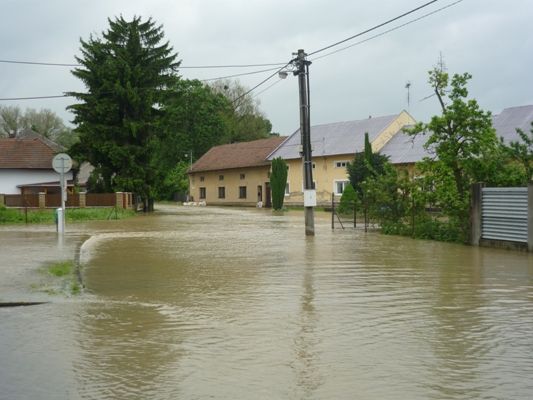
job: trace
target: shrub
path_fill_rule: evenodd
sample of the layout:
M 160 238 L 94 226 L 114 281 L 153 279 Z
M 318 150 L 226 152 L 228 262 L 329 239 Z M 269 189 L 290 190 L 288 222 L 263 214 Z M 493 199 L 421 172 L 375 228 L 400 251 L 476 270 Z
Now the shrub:
M 340 214 L 353 214 L 354 210 L 356 206 L 357 198 L 357 194 L 355 190 L 351 184 L 347 184 L 343 191 L 337 211 Z

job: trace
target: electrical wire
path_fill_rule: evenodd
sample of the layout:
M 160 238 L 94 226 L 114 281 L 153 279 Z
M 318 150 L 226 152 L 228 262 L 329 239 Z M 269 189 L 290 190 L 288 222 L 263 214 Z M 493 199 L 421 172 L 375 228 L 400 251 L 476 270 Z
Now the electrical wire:
M 245 68 L 258 67 L 277 66 L 281 66 L 285 64 L 283 63 L 265 63 L 263 64 L 245 64 L 239 65 L 241 64 L 227 65 L 209 65 L 187 66 L 179 66 L 178 69 L 212 69 L 235 68 Z
M 273 77 L 276 75 L 293 62 L 293 60 L 288 61 L 285 65 L 278 69 L 274 73 L 270 75 L 262 81 L 247 91 L 243 94 L 232 101 L 232 103 L 236 103 L 236 102 L 250 93 L 254 90 L 262 85 L 268 81 Z
M 78 64 L 56 63 L 42 62 L 30 61 L 8 60 L 0 59 L 0 63 L 17 64 L 35 65 L 44 66 L 52 66 L 73 67 L 78 67 L 82 65 Z
M 439 0 L 433 0 L 422 5 L 400 15 L 350 37 L 310 53 L 309 56 L 313 55 L 341 44 L 375 30 L 424 8 L 438 1 Z M 442 11 L 463 1 L 464 0 L 459 0 L 455 2 L 429 13 L 381 33 L 373 36 L 362 41 L 343 48 L 319 57 L 313 59 L 317 60 L 347 49 L 354 46 L 368 41 L 384 35 L 413 23 Z M 293 59 L 274 73 L 242 95 L 233 101 L 234 104 L 240 99 L 265 83 L 286 67 L 296 60 Z
M 433 0 L 413 9 L 398 16 L 386 21 L 366 30 L 361 32 L 342 40 L 312 52 L 307 55 L 311 56 L 341 44 L 353 39 L 361 36 L 393 22 L 415 12 L 428 6 L 440 0 Z
M 69 97 L 73 97 L 73 96 L 65 94 L 61 95 L 43 96 L 21 97 L 5 98 L 0 98 L 0 101 L 5 101 L 24 100 L 45 99 L 58 98 Z
M 249 75 L 252 75 L 275 70 L 278 70 L 278 68 L 268 68 L 270 69 L 266 69 L 255 71 L 243 73 L 230 75 L 213 78 L 203 79 L 199 81 L 203 82 L 207 82 L 219 80 L 223 79 L 227 79 L 237 77 Z M 283 64 L 282 64 L 282 65 L 286 66 Z
M 296 60 L 293 59 L 285 64 L 281 63 L 253 64 L 247 64 L 190 66 L 183 66 L 177 67 L 184 69 L 188 68 L 193 69 L 236 68 L 243 68 L 265 66 L 281 66 L 281 68 L 271 68 L 243 73 L 205 79 L 200 81 L 206 82 L 232 78 L 249 75 L 259 74 L 265 72 L 276 71 L 243 94 L 232 101 L 234 103 L 264 84 Z M 435 14 L 453 6 L 464 0 L 459 0 L 455 2 L 414 19 L 408 22 L 395 27 L 358 42 L 326 54 L 315 58 L 312 61 L 318 60 L 347 49 L 366 42 L 394 31 Z M 440 0 L 433 0 L 391 19 L 359 33 L 310 53 L 309 56 L 316 54 L 361 36 L 393 22 L 426 7 Z M 0 60 L 0 63 L 6 63 L 53 66 L 75 67 L 82 66 L 79 64 L 51 63 L 42 62 L 7 60 Z M 0 98 L 0 101 L 23 100 L 55 98 L 68 97 L 70 95 L 59 95 L 57 96 L 40 96 L 30 97 Z M 254 96 L 255 97 L 269 89 L 280 81 L 278 81 L 268 87 Z
M 334 51 L 330 52 L 318 57 L 313 58 L 311 61 L 315 61 L 326 57 L 340 52 L 353 47 L 367 42 L 376 38 L 380 37 L 414 23 L 433 15 L 438 13 L 446 9 L 456 5 L 464 1 L 465 0 L 459 0 L 428 13 L 397 26 L 357 42 Z
M 219 65 L 203 65 L 181 66 L 177 67 L 177 69 L 213 69 L 236 68 L 246 68 L 259 67 L 278 66 L 285 65 L 282 63 L 265 63 L 261 64 L 241 64 Z M 0 63 L 15 64 L 35 65 L 42 66 L 50 66 L 73 67 L 81 67 L 81 64 L 58 63 L 31 61 L 10 60 L 0 59 Z
M 281 78 L 276 81 L 261 91 L 257 93 L 253 96 L 251 97 L 253 98 L 257 97 L 267 91 L 274 86 L 278 84 L 284 80 L 282 79 Z

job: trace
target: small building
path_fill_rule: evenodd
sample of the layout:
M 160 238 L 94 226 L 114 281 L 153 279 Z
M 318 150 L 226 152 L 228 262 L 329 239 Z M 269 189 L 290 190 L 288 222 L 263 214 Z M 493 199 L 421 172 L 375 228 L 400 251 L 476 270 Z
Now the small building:
M 35 194 L 40 192 L 55 193 L 60 193 L 59 174 L 52 168 L 52 158 L 63 149 L 60 146 L 45 138 L 35 133 L 27 132 L 19 137 L 13 138 L 0 138 L 0 194 Z M 66 180 L 73 180 L 72 171 L 66 174 Z
M 191 201 L 204 202 L 209 205 L 255 206 L 259 203 L 266 207 L 271 207 L 270 174 L 270 162 L 267 158 L 269 154 L 281 144 L 287 137 L 277 137 L 217 146 L 212 148 L 193 164 L 189 172 L 189 184 Z
M 407 125 L 411 125 L 416 122 L 409 113 L 403 111 L 399 114 L 346 122 L 342 122 L 311 126 L 311 138 L 313 169 L 313 179 L 317 197 L 317 203 L 325 205 L 331 203 L 332 193 L 339 198 L 349 182 L 346 166 L 348 162 L 352 161 L 356 153 L 364 151 L 364 141 L 365 133 L 368 133 L 373 152 L 378 152 Z M 299 129 L 267 157 L 269 161 L 278 157 L 285 159 L 289 167 L 285 203 L 289 205 L 303 205 L 303 180 L 301 150 L 301 137 Z

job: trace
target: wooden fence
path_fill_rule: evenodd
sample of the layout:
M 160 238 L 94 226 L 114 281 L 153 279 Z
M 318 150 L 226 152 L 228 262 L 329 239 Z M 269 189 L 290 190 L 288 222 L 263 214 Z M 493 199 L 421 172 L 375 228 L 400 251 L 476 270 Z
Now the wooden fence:
M 128 192 L 118 192 L 116 193 L 90 193 L 68 194 L 66 201 L 66 207 L 71 208 L 98 207 L 107 207 L 130 208 L 134 208 L 134 197 L 132 193 Z M 61 194 L 52 194 L 40 193 L 38 194 L 27 194 L 23 195 L 13 194 L 0 194 L 0 206 L 12 208 L 59 208 L 61 205 Z

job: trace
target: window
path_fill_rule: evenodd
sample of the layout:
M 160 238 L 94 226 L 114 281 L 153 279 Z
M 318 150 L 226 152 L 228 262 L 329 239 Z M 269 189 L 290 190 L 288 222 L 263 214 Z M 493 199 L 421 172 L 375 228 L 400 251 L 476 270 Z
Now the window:
M 239 198 L 242 199 L 246 199 L 247 195 L 247 187 L 245 186 L 240 186 L 239 189 Z
M 223 181 L 224 179 L 224 175 L 219 175 L 219 181 Z
M 312 184 L 312 189 L 315 190 L 316 190 L 317 184 L 316 180 L 315 182 L 314 180 Z M 302 193 L 305 190 L 303 181 L 302 184 Z
M 336 169 L 337 168 L 346 168 L 348 161 L 342 160 L 344 161 L 336 161 L 334 164 Z
M 312 166 L 312 168 L 315 169 L 316 165 L 313 161 Z
M 243 180 L 245 179 L 245 174 L 240 174 L 240 179 Z
M 225 187 L 218 187 L 218 198 L 220 199 L 224 199 L 225 197 Z
M 200 176 L 200 182 L 204 182 L 205 178 L 204 176 Z
M 199 190 L 199 198 L 202 199 L 206 199 L 206 188 L 204 187 L 200 187 Z
M 285 196 L 289 196 L 290 194 L 290 187 L 289 182 L 286 183 L 285 192 Z
M 343 180 L 341 181 L 334 181 L 334 194 L 338 196 L 342 195 L 343 192 L 346 187 L 350 182 L 347 180 Z

